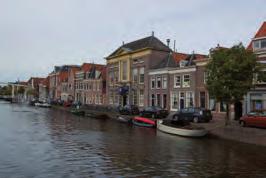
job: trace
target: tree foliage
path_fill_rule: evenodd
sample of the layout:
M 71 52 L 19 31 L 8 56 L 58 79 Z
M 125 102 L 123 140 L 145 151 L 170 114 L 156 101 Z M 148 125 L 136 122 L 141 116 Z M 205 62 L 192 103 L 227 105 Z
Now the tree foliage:
M 1 87 L 0 91 L 0 95 L 6 95 L 7 96 L 12 94 L 12 87 L 10 86 L 4 86 L 2 87 Z
M 218 101 L 222 101 L 226 103 L 227 107 L 234 102 L 242 100 L 244 95 L 252 88 L 253 84 L 253 80 L 254 76 L 259 70 L 256 62 L 256 57 L 251 51 L 247 51 L 242 44 L 238 44 L 229 49 L 225 48 L 215 49 L 211 52 L 211 56 L 210 61 L 207 66 L 207 86 L 210 96 L 214 98 Z M 227 115 L 226 119 L 229 120 L 229 114 L 227 108 Z

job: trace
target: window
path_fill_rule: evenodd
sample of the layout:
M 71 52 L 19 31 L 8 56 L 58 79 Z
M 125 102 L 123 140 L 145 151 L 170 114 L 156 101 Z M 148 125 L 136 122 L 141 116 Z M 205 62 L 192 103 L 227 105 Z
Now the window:
M 205 92 L 200 92 L 200 107 L 205 108 L 206 106 L 206 97 Z
M 155 95 L 153 94 L 151 94 L 151 106 L 155 106 Z
M 144 83 L 144 67 L 141 67 L 139 70 L 139 83 Z
M 254 41 L 253 44 L 253 48 L 255 49 L 259 49 L 260 47 L 260 41 Z
M 127 61 L 123 61 L 122 64 L 122 80 L 127 80 Z
M 98 96 L 99 104 L 102 104 L 102 97 L 100 93 Z
M 207 72 L 205 71 L 203 75 L 204 75 L 203 78 L 203 83 L 206 84 L 207 82 Z
M 137 100 L 137 92 L 138 91 L 134 90 L 132 92 L 133 98 L 132 96 L 133 100 L 133 105 L 138 105 Z
M 144 106 L 144 90 L 140 89 L 139 92 L 139 106 Z
M 181 84 L 181 76 L 180 75 L 176 75 L 174 78 L 174 87 L 176 88 L 180 88 Z
M 190 87 L 190 75 L 187 74 L 183 76 L 183 87 Z
M 116 82 L 114 83 L 118 82 L 119 77 L 118 72 L 119 71 L 114 71 L 113 74 L 113 82 Z
M 180 68 L 181 67 L 185 67 L 187 65 L 187 61 L 183 60 L 182 59 L 179 63 Z
M 189 107 L 191 107 L 195 104 L 193 103 L 194 97 L 193 92 L 186 92 L 186 105 L 184 106 Z
M 156 79 L 156 84 L 157 82 L 156 88 L 161 88 L 161 76 L 157 76 Z
M 114 82 L 114 74 L 111 70 L 109 73 L 109 83 L 111 86 Z
M 261 39 L 263 40 L 258 40 L 253 42 L 253 47 L 255 50 L 258 49 L 266 48 L 266 39 Z
M 167 87 L 167 76 L 163 76 L 162 87 L 164 89 L 168 88 Z
M 138 70 L 139 69 L 135 68 L 132 70 L 132 76 L 133 78 L 132 79 L 134 83 L 137 83 L 138 81 Z
M 210 98 L 209 103 L 209 108 L 211 111 L 215 111 L 216 109 L 216 103 L 215 99 Z
M 261 41 L 261 48 L 266 48 L 266 39 L 262 40 Z
M 161 95 L 159 94 L 157 94 L 157 106 L 161 106 Z
M 113 94 L 114 93 L 110 92 L 109 97 L 109 104 L 113 104 L 114 103 L 113 100 Z
M 226 112 L 227 108 L 226 110 L 226 103 L 222 101 L 220 103 L 220 112 Z
M 154 89 L 155 87 L 155 77 L 152 77 L 151 80 L 151 89 Z
M 174 109 L 178 109 L 178 93 L 172 93 L 171 96 L 171 108 Z

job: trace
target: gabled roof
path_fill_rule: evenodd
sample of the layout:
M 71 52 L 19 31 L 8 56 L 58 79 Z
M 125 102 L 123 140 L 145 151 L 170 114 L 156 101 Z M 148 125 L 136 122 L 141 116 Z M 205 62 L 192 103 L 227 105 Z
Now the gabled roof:
M 182 60 L 185 60 L 188 56 L 190 54 L 183 53 L 175 52 L 174 51 L 173 56 L 176 62 L 178 62 Z
M 26 82 L 29 84 L 31 84 L 32 80 L 34 81 L 34 85 L 37 85 L 41 83 L 45 78 L 37 77 L 32 77 Z
M 264 22 L 263 23 L 253 38 L 253 39 L 258 38 L 266 37 L 266 21 Z M 252 39 L 251 41 L 247 47 L 248 50 L 252 50 Z
M 193 54 L 180 53 L 174 52 L 170 52 L 168 56 L 160 63 L 154 66 L 152 69 L 156 69 L 169 68 L 179 67 L 179 62 L 183 60 L 187 61 L 186 67 L 187 66 L 194 65 L 194 61 L 203 59 L 207 57 L 207 55 L 201 54 L 197 54 L 191 53 Z
M 49 87 L 49 76 L 47 77 L 41 81 L 39 85 L 46 86 L 44 87 Z
M 169 68 L 175 67 L 177 66 L 177 62 L 175 58 L 173 53 L 171 51 L 164 60 L 163 58 L 163 61 L 159 63 L 153 67 L 152 68 L 152 69 L 156 69 Z
M 132 52 L 143 49 L 148 48 L 156 50 L 164 51 L 169 52 L 171 51 L 171 49 L 161 41 L 157 38 L 154 36 L 150 36 L 145 38 L 144 38 L 128 43 L 125 44 L 121 46 L 112 53 L 106 58 L 107 60 L 112 57 L 118 55 L 117 53 L 121 51 Z

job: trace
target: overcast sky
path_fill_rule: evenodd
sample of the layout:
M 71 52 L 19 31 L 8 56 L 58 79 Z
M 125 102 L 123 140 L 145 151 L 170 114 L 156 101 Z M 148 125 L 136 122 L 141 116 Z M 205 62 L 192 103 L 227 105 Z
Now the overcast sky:
M 96 0 L 98 1 L 87 0 L 0 0 L 0 81 L 13 81 L 17 79 L 26 80 L 31 76 L 44 76 L 53 70 L 53 65 L 74 64 L 79 64 L 86 62 L 105 63 L 105 57 L 122 44 L 122 41 L 128 42 L 151 35 L 151 31 L 155 31 L 155 35 L 164 42 L 169 38 L 176 41 L 176 47 L 178 52 L 184 52 L 189 53 L 193 51 L 207 54 L 209 49 L 219 44 L 225 46 L 231 46 L 236 43 L 241 42 L 246 45 L 266 18 L 266 1 L 264 0 L 189 0 L 184 1 L 174 0 Z

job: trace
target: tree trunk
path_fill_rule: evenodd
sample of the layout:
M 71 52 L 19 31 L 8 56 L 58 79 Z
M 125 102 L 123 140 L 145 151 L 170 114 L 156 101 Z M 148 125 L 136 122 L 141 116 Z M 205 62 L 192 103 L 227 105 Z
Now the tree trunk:
M 226 113 L 225 122 L 225 126 L 230 125 L 230 119 L 229 112 L 230 114 L 229 107 L 230 109 L 230 104 L 228 101 L 226 104 Z

